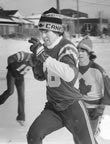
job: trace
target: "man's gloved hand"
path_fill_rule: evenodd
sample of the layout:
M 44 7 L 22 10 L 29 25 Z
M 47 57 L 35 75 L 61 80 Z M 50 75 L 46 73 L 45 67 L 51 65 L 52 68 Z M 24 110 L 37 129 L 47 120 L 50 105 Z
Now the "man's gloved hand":
M 90 112 L 89 111 L 90 118 L 91 120 L 95 120 L 96 119 L 100 116 L 102 116 L 104 111 L 105 107 L 104 105 L 98 105 L 100 106 L 94 109 Z
M 30 51 L 34 53 L 35 54 L 36 54 L 36 50 L 39 49 L 37 48 L 42 46 L 41 42 L 37 39 L 33 37 L 27 41 L 30 43 L 32 43 L 32 45 L 30 47 Z
M 45 62 L 45 61 L 48 57 L 48 55 L 46 54 L 44 46 L 43 45 L 37 49 L 36 53 L 37 57 L 41 62 Z
M 33 44 L 30 46 L 30 50 L 35 54 L 36 54 L 37 58 L 42 62 L 44 62 L 48 57 L 48 56 L 45 52 L 44 45 L 40 43 L 40 41 L 39 40 L 35 38 L 32 38 L 28 41 Z

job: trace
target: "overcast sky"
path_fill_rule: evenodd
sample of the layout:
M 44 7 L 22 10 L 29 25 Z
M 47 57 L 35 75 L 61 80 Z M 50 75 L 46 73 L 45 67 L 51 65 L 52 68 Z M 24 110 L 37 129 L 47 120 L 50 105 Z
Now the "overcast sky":
M 24 16 L 29 16 L 33 14 L 31 13 L 37 14 L 41 13 L 53 6 L 54 7 L 56 7 L 56 0 L 0 0 L 0 6 L 4 8 L 2 9 L 9 10 L 19 10 L 20 14 Z M 101 14 L 103 15 L 108 14 L 110 17 L 110 0 L 79 0 L 79 11 L 85 12 L 89 14 L 89 17 L 93 17 L 98 15 L 99 12 L 103 13 Z M 66 8 L 70 8 L 76 10 L 77 10 L 77 0 L 59 0 L 60 2 L 60 9 Z

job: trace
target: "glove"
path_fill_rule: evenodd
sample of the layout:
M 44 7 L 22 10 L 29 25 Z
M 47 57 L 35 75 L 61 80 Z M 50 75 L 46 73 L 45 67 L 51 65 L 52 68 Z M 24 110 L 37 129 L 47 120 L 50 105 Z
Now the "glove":
M 98 117 L 103 115 L 104 110 L 105 106 L 104 105 L 100 105 L 100 106 L 96 108 L 89 112 L 90 118 L 92 120 L 94 120 L 98 118 Z
M 38 62 L 33 66 L 35 67 L 32 67 L 33 74 L 35 79 L 36 79 L 40 81 L 46 80 L 45 79 L 45 75 L 43 71 L 43 63 L 39 62 Z
M 45 61 L 48 57 L 48 56 L 45 51 L 43 44 L 42 46 L 37 49 L 36 52 L 37 57 L 41 62 L 45 62 Z
M 43 70 L 43 64 L 40 60 L 36 59 L 36 55 L 34 53 L 32 56 L 32 71 L 35 79 L 42 81 L 45 80 L 45 74 Z
M 28 41 L 29 43 L 33 43 L 32 44 L 30 47 L 30 51 L 34 53 L 35 55 L 36 53 L 37 48 L 42 46 L 42 45 L 39 40 L 33 37 L 29 40 Z
M 39 40 L 35 38 L 31 38 L 28 42 L 33 44 L 30 46 L 30 51 L 32 51 L 35 55 L 36 53 L 37 58 L 42 62 L 44 62 L 48 57 L 48 56 L 45 52 L 43 43 L 42 45 Z

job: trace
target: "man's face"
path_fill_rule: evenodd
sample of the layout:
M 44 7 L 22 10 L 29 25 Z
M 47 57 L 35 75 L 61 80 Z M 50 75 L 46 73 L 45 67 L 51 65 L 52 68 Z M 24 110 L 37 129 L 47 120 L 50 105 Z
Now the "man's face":
M 44 42 L 44 45 L 48 47 L 49 46 L 50 46 L 57 40 L 58 36 L 58 34 L 54 33 L 56 32 L 45 30 L 40 30 L 42 38 Z

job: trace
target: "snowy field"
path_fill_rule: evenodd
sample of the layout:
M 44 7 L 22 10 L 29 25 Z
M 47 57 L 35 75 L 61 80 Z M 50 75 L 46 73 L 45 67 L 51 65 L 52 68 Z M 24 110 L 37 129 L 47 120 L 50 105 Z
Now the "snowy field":
M 46 101 L 45 90 L 45 82 L 40 82 L 34 79 L 31 70 L 25 77 L 25 98 L 26 104 L 25 102 L 26 118 L 26 122 L 24 127 L 22 127 L 16 122 L 17 108 L 17 97 L 16 88 L 14 93 L 4 104 L 0 106 L 0 144 L 26 144 L 26 134 L 29 127 L 33 121 L 39 114 L 42 110 Z M 30 45 L 27 40 L 15 40 L 9 39 L 5 40 L 1 38 L 0 39 L 0 93 L 2 93 L 6 88 L 6 75 L 7 57 L 12 54 L 22 50 L 28 52 L 29 52 L 29 47 Z M 91 38 L 93 42 L 94 50 L 97 56 L 97 60 L 96 60 L 100 65 L 104 67 L 106 71 L 109 75 L 110 77 L 110 38 L 103 39 L 91 37 Z M 63 128 L 46 137 L 43 144 L 73 144 L 73 139 L 71 134 L 64 128 Z M 99 142 L 99 144 L 110 144 L 110 108 L 106 106 L 106 109 L 104 113 L 104 117 L 100 126 L 101 128 L 101 132 L 99 137 L 97 138 Z

